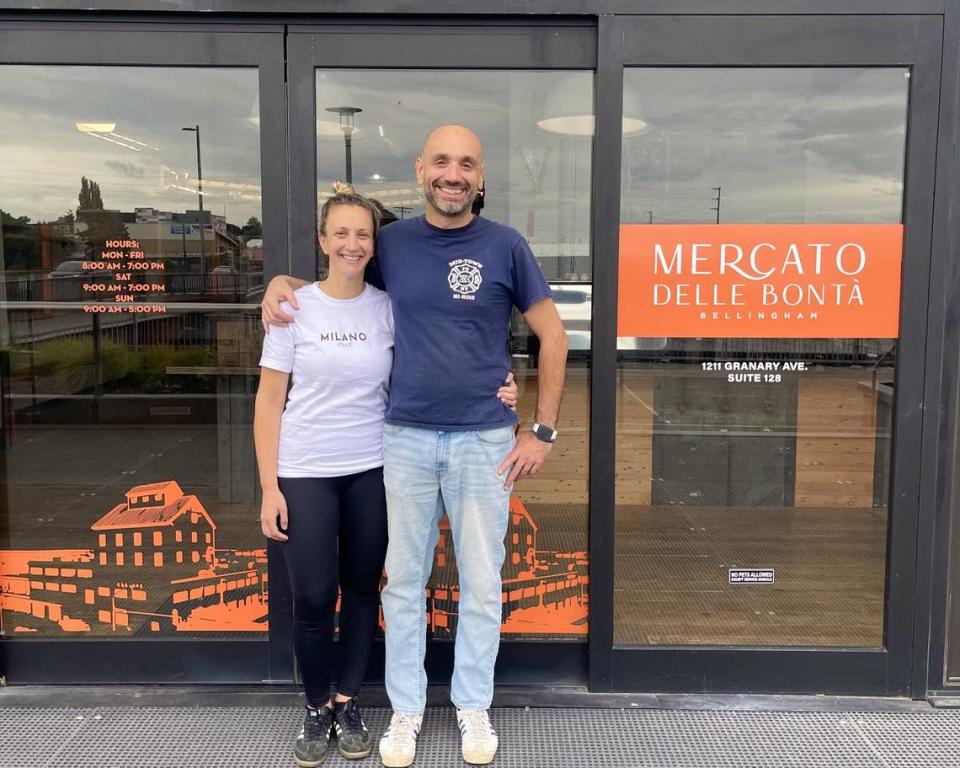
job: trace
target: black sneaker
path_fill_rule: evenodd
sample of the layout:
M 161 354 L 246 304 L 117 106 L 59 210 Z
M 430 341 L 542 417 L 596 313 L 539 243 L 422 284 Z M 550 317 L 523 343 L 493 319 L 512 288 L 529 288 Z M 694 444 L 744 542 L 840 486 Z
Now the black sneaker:
M 372 749 L 372 738 L 363 722 L 356 696 L 347 701 L 335 703 L 333 718 L 335 731 L 337 736 L 338 750 L 343 757 L 350 759 L 360 759 L 368 756 Z
M 294 754 L 294 760 L 297 765 L 306 768 L 315 768 L 322 764 L 327 754 L 333 720 L 333 711 L 326 707 L 315 709 L 307 707 L 300 733 L 295 743 Z

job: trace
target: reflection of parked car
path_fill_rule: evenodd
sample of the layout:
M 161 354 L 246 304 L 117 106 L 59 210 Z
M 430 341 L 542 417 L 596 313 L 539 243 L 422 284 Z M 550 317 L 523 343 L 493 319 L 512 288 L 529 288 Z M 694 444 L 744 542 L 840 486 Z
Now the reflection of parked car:
M 83 261 L 79 260 L 70 260 L 60 263 L 47 275 L 51 278 L 57 278 L 69 275 L 74 275 L 83 273 Z
M 553 298 L 568 338 L 569 350 L 572 357 L 582 356 L 590 351 L 591 339 L 592 305 L 592 285 L 588 283 L 549 283 Z M 536 355 L 539 349 L 538 341 L 520 314 L 515 311 L 511 328 L 511 353 Z M 653 350 L 665 348 L 666 338 L 650 338 L 618 337 L 616 347 L 620 350 Z
M 590 350 L 590 339 L 592 304 L 592 286 L 580 284 L 551 284 L 552 296 L 568 337 L 569 350 Z
M 210 271 L 209 280 L 209 292 L 217 294 L 236 294 L 241 292 L 242 279 L 239 273 L 234 267 L 225 264 L 216 266 Z
M 96 299 L 102 297 L 102 292 L 83 291 L 84 282 L 94 282 L 100 284 L 109 284 L 112 280 L 113 273 L 108 269 L 98 269 L 94 270 L 84 269 L 84 260 L 70 259 L 57 265 L 47 276 L 51 283 L 51 299 L 57 301 L 78 301 L 86 299 Z

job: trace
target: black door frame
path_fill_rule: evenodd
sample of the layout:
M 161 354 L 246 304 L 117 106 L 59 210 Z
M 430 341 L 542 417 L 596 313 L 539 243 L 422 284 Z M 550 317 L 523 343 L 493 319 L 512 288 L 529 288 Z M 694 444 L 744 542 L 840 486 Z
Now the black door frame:
M 927 407 L 923 452 L 931 459 L 923 462 L 921 503 L 935 510 L 921 532 L 918 567 L 917 644 L 928 650 L 928 664 L 914 665 L 914 691 L 939 691 L 955 697 L 960 693 L 960 681 L 950 675 L 950 657 L 956 657 L 956 626 L 960 605 L 955 585 L 957 549 L 955 541 L 960 520 L 960 352 L 960 206 L 960 125 L 957 121 L 960 114 L 960 1 L 947 0 L 944 12 L 944 47 L 941 86 L 940 127 L 936 184 L 933 262 L 927 366 L 927 402 L 939 407 Z
M 942 32 L 942 18 L 934 16 L 690 16 L 600 17 L 599 38 L 597 140 L 607 151 L 597 158 L 595 173 L 605 184 L 596 186 L 594 361 L 591 422 L 591 582 L 609 587 L 591 592 L 590 689 L 596 691 L 750 692 L 923 695 L 912 682 L 913 665 L 925 661 L 925 650 L 914 648 L 915 614 L 918 533 L 920 521 L 932 517 L 932 508 L 919 506 L 924 392 L 924 372 L 930 281 L 931 245 Z M 616 382 L 616 321 L 622 80 L 624 67 L 885 67 L 907 67 L 911 69 L 903 214 L 905 229 L 900 348 L 897 368 L 884 649 L 702 647 L 684 646 L 614 647 L 613 640 L 614 517 Z
M 315 69 L 435 69 L 437 61 L 456 61 L 456 70 L 594 70 L 596 61 L 596 25 L 591 21 L 511 21 L 505 22 L 466 21 L 462 23 L 419 21 L 415 25 L 402 22 L 332 23 L 321 26 L 289 26 L 288 31 L 288 118 L 291 159 L 290 177 L 291 233 L 293 274 L 310 280 L 316 278 L 316 137 L 314 122 L 316 118 Z M 585 685 L 587 681 L 587 644 L 581 641 L 509 640 L 502 642 L 496 668 L 497 681 L 518 685 Z M 438 682 L 448 682 L 452 665 L 452 642 L 429 641 L 426 664 L 429 677 Z M 367 680 L 380 681 L 383 674 L 383 644 L 374 647 Z
M 282 85 L 284 76 L 284 42 L 282 26 L 134 23 L 10 22 L 0 28 L 0 64 L 174 67 L 257 67 L 259 72 L 262 209 L 264 236 L 265 277 L 287 271 L 288 235 L 285 103 Z M 249 682 L 290 679 L 292 667 L 289 632 L 248 639 L 106 639 L 90 638 L 26 639 L 8 636 L 0 641 L 0 673 L 11 683 L 174 682 L 178 683 Z M 272 598 L 270 602 L 270 626 L 287 627 L 290 621 L 275 615 Z M 279 570 L 273 557 L 268 566 L 269 577 Z M 0 519 L 0 530 L 9 531 L 9 519 Z M 277 576 L 270 587 L 285 582 Z M 282 610 L 283 600 L 277 600 L 277 610 Z M 4 498 L 0 515 L 8 508 Z

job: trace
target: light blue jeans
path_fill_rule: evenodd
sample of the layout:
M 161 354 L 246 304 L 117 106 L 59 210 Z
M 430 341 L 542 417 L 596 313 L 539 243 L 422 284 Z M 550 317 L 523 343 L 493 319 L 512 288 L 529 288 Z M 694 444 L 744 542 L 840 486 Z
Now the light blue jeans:
M 384 477 L 388 514 L 387 584 L 381 595 L 386 629 L 386 687 L 394 712 L 419 715 L 426 706 L 427 677 L 424 667 L 426 628 L 425 587 L 431 572 L 440 519 L 445 507 L 449 521 L 460 579 L 460 598 L 451 699 L 459 709 L 487 709 L 492 702 L 494 667 L 499 647 L 502 603 L 501 567 L 505 556 L 504 541 L 508 519 L 509 493 L 496 469 L 515 445 L 513 425 L 481 431 L 443 432 L 387 424 L 384 430 Z

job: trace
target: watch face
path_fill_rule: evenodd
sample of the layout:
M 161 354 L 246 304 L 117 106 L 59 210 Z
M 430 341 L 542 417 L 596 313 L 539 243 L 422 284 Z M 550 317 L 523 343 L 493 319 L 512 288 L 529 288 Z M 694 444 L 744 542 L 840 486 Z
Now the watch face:
M 546 425 L 538 424 L 535 430 L 533 430 L 537 438 L 546 442 L 552 442 L 553 438 L 554 430 Z

